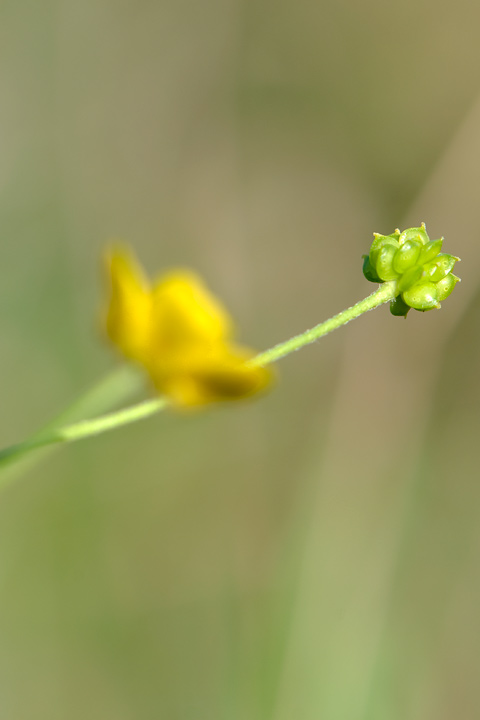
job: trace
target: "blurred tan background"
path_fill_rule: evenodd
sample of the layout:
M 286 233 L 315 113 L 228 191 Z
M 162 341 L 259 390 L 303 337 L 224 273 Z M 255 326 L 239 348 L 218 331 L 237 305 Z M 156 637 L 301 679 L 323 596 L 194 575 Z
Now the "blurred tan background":
M 333 2 L 246 0 L 118 0 L 6 0 L 0 3 L 0 318 L 1 446 L 23 439 L 116 366 L 116 359 L 100 335 L 101 254 L 112 237 L 130 242 L 151 274 L 179 264 L 197 269 L 234 313 L 242 341 L 262 350 L 329 317 L 373 291 L 361 274 L 361 254 L 368 251 L 372 233 L 426 222 L 430 237 L 446 236 L 445 250 L 462 257 L 461 283 L 439 313 L 410 313 L 406 323 L 382 308 L 278 364 L 279 384 L 266 398 L 186 416 L 167 414 L 52 453 L 0 497 L 0 719 L 5 720 L 470 720 L 480 718 L 480 483 L 479 293 L 480 87 L 479 7 L 469 2 Z

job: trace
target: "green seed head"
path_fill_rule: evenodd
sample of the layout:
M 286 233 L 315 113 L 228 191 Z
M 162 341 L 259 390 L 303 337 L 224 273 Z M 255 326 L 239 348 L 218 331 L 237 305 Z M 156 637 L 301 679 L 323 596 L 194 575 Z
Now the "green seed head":
M 450 273 L 458 259 L 452 255 L 444 254 L 439 254 L 433 261 L 424 265 L 425 276 L 432 282 L 437 282 L 443 279 Z
M 422 264 L 429 262 L 435 258 L 440 252 L 442 247 L 443 242 L 443 238 L 433 241 L 428 242 L 423 248 L 420 255 L 418 262 Z
M 398 278 L 398 273 L 394 270 L 393 263 L 396 254 L 398 250 L 398 243 L 394 242 L 385 242 L 379 250 L 376 260 L 376 272 L 382 281 L 389 281 Z
M 441 252 L 443 239 L 430 241 L 424 223 L 420 227 L 407 229 L 400 233 L 400 229 L 389 235 L 374 234 L 374 239 L 368 256 L 364 256 L 363 274 L 370 282 L 396 282 L 397 297 L 391 304 L 391 314 L 405 317 L 410 308 L 422 311 L 440 307 L 440 303 L 450 295 L 459 279 L 452 272 L 453 267 L 460 258 Z
M 436 285 L 432 282 L 420 282 L 410 288 L 402 293 L 402 298 L 406 304 L 415 309 L 418 310 L 424 311 L 439 307 Z
M 399 234 L 398 240 L 400 245 L 402 245 L 406 242 L 412 240 L 418 242 L 422 245 L 428 244 L 429 240 L 424 223 L 422 223 L 421 227 L 415 228 L 410 228 L 405 230 Z
M 377 259 L 381 250 L 384 246 L 388 244 L 392 244 L 398 248 L 398 236 L 396 233 L 387 236 L 376 233 L 374 233 L 374 240 L 370 248 L 369 257 L 372 267 L 376 268 Z
M 437 299 L 441 301 L 445 300 L 452 292 L 457 282 L 460 282 L 460 278 L 451 273 L 436 283 L 437 291 Z
M 398 293 L 402 293 L 407 290 L 414 285 L 421 281 L 424 271 L 422 265 L 415 265 L 404 273 L 399 279 L 397 285 Z
M 422 247 L 418 241 L 412 240 L 408 240 L 401 246 L 399 248 L 396 254 L 393 262 L 393 266 L 396 272 L 400 275 L 411 268 L 417 263 Z

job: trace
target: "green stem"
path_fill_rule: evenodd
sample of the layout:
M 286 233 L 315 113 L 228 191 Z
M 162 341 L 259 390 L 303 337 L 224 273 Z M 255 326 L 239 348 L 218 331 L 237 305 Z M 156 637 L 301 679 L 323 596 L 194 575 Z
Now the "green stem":
M 121 374 L 108 380 L 73 406 L 73 408 L 28 440 L 0 451 L 0 469 L 16 462 L 35 449 L 51 445 L 70 442 L 94 436 L 155 414 L 169 405 L 169 400 L 163 397 L 145 401 L 139 404 L 89 420 L 84 420 L 58 428 L 58 424 L 78 415 L 80 409 L 99 406 L 108 398 L 110 403 L 118 402 L 119 398 L 131 392 L 137 386 L 131 378 L 128 386 Z M 324 322 L 258 355 L 250 361 L 252 365 L 265 366 L 311 343 L 365 313 L 395 298 L 396 294 L 396 281 L 390 281 L 383 284 L 368 297 Z
M 397 294 L 396 289 L 396 281 L 390 281 L 383 284 L 369 296 L 347 309 L 309 330 L 257 355 L 250 363 L 254 365 L 264 366 L 277 360 L 311 343 L 365 313 L 395 298 Z
M 50 445 L 75 441 L 100 434 L 104 432 L 150 416 L 165 408 L 168 404 L 168 400 L 162 397 L 156 399 L 148 400 L 120 411 L 113 412 L 93 419 L 83 421 L 57 429 L 50 430 L 20 444 L 11 446 L 0 452 L 0 467 L 8 464 L 20 458 L 32 450 Z

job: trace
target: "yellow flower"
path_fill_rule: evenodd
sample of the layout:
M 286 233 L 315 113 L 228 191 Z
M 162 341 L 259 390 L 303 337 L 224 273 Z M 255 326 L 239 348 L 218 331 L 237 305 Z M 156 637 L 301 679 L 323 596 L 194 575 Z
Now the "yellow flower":
M 237 399 L 251 395 L 269 385 L 272 375 L 271 370 L 247 364 L 255 356 L 251 350 L 235 345 L 232 340 L 233 328 L 229 314 L 194 273 L 182 270 L 170 272 L 151 285 L 136 262 L 126 251 L 114 250 L 107 256 L 111 291 L 106 320 L 107 335 L 125 357 L 143 366 L 149 374 L 158 391 L 166 395 L 178 406 L 197 406 L 217 401 Z

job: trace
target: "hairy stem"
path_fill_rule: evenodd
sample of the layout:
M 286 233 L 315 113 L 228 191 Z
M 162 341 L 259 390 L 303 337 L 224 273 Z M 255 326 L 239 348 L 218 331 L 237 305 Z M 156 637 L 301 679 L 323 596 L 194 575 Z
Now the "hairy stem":
M 251 360 L 251 364 L 263 366 L 273 362 L 311 343 L 365 313 L 395 298 L 396 294 L 396 281 L 391 281 L 383 284 L 369 296 L 347 309 L 309 330 L 273 347 L 261 353 Z
M 101 405 L 107 396 L 111 406 L 125 395 L 125 390 L 131 393 L 131 388 L 125 386 L 125 379 L 120 385 L 117 379 L 108 389 L 107 395 L 105 382 L 86 395 L 87 403 L 84 398 L 74 405 L 74 413 L 66 413 L 27 441 L 8 447 L 0 452 L 0 469 L 17 462 L 33 450 L 51 445 L 69 442 L 91 437 L 153 415 L 167 407 L 170 401 L 164 397 L 145 401 L 130 407 L 91 419 L 69 424 L 59 428 L 58 425 L 71 419 L 76 419 L 79 410 Z M 395 298 L 396 294 L 396 281 L 383 283 L 374 293 L 349 308 L 309 330 L 259 354 L 249 362 L 254 365 L 265 366 L 311 343 L 365 313 Z M 117 388 L 112 398 L 112 387 Z

